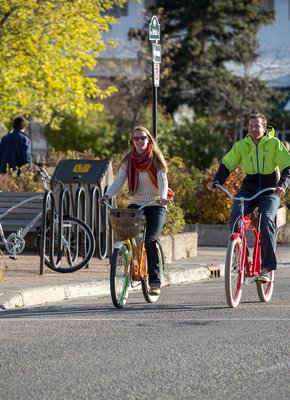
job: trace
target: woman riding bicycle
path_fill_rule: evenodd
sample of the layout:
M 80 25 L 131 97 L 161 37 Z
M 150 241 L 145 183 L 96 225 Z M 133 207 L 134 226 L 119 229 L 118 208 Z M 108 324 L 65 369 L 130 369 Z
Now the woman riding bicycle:
M 262 114 L 251 114 L 248 118 L 248 134 L 241 140 L 235 143 L 231 150 L 224 156 L 213 182 L 209 182 L 206 187 L 213 191 L 215 182 L 222 184 L 226 181 L 230 174 L 238 165 L 242 166 L 245 176 L 243 180 L 241 189 L 236 196 L 250 197 L 257 192 L 268 187 L 276 187 L 276 191 L 271 193 L 270 191 L 262 194 L 256 199 L 245 204 L 245 215 L 249 214 L 252 210 L 258 206 L 261 212 L 261 240 L 262 272 L 258 280 L 262 282 L 269 282 L 268 272 L 277 269 L 277 262 L 275 253 L 276 243 L 276 236 L 275 217 L 281 202 L 281 197 L 285 195 L 285 192 L 290 182 L 290 154 L 281 141 L 275 137 L 275 130 L 271 127 L 267 127 L 267 122 L 266 117 Z M 236 200 L 233 204 L 230 219 L 231 230 L 233 228 L 240 212 L 239 205 L 240 202 Z
M 121 162 L 117 176 L 114 182 L 108 187 L 104 196 L 100 200 L 109 199 L 118 193 L 127 179 L 129 188 L 129 196 L 130 196 L 128 208 L 137 208 L 146 202 L 153 201 L 156 197 L 160 197 L 160 206 L 148 206 L 144 208 L 144 212 L 147 227 L 145 241 L 149 274 L 150 295 L 160 295 L 161 288 L 158 253 L 156 245 L 164 225 L 166 218 L 166 211 L 168 188 L 167 173 L 168 169 L 165 159 L 156 142 L 148 130 L 148 129 L 142 126 L 136 126 L 133 130 L 129 143 L 130 147 L 130 151 Z

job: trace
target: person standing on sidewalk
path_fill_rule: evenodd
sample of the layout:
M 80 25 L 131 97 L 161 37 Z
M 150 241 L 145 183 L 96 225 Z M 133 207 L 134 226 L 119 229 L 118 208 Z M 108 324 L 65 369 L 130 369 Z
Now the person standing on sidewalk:
M 128 208 L 137 208 L 147 202 L 154 201 L 156 197 L 160 197 L 160 205 L 147 206 L 144 210 L 147 225 L 145 243 L 148 265 L 149 275 L 150 295 L 160 295 L 161 288 L 158 253 L 156 245 L 164 225 L 166 218 L 166 210 L 168 190 L 168 184 L 167 175 L 168 167 L 163 155 L 154 139 L 147 128 L 140 126 L 136 126 L 133 130 L 129 142 L 130 152 L 122 159 L 116 179 L 107 189 L 104 196 L 99 200 L 100 204 L 104 199 L 108 200 L 119 192 L 126 180 L 128 181 L 129 193 L 130 198 Z
M 22 116 L 13 119 L 13 130 L 3 137 L 0 144 L 0 173 L 4 174 L 10 169 L 14 170 L 21 167 L 26 164 L 30 164 L 30 169 L 32 169 L 32 160 L 31 141 L 25 132 L 28 127 L 29 123 L 27 119 Z
M 266 117 L 262 114 L 251 114 L 248 118 L 248 133 L 243 139 L 235 143 L 232 148 L 223 158 L 213 182 L 209 182 L 206 187 L 210 190 L 214 190 L 215 183 L 224 184 L 230 174 L 238 165 L 242 166 L 245 176 L 242 182 L 242 186 L 236 196 L 241 197 L 249 197 L 261 190 L 267 188 L 274 187 L 277 189 L 272 192 L 265 192 L 256 199 L 245 203 L 245 215 L 249 214 L 255 207 L 259 206 L 261 213 L 261 239 L 262 273 L 258 280 L 263 283 L 269 281 L 268 272 L 277 268 L 277 262 L 275 253 L 276 245 L 276 233 L 275 218 L 281 201 L 281 197 L 285 195 L 286 190 L 290 182 L 290 154 L 281 141 L 275 137 L 275 130 L 271 127 L 267 127 L 267 122 Z M 239 201 L 234 201 L 230 217 L 231 230 L 235 225 L 240 212 L 240 208 Z

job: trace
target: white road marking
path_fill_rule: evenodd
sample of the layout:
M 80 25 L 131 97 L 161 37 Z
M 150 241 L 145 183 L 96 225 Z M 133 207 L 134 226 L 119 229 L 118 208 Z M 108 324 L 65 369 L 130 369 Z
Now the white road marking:
M 257 369 L 257 373 L 262 373 L 276 371 L 280 369 L 287 368 L 289 368 L 290 366 L 290 360 L 285 361 L 287 362 L 283 362 L 275 364 L 271 366 L 262 368 L 258 370 Z
M 131 322 L 135 323 L 152 322 L 152 318 L 141 319 L 131 318 L 129 314 L 127 319 L 123 318 L 98 318 L 87 316 L 89 317 L 76 317 L 70 318 L 69 316 L 66 318 L 61 317 L 47 318 L 45 316 L 41 317 L 17 317 L 9 316 L 0 318 L 0 324 L 2 320 L 3 321 L 25 322 L 26 321 L 64 321 L 80 321 L 103 322 L 124 322 L 128 323 Z M 284 321 L 290 321 L 290 317 L 284 318 L 271 318 L 267 317 L 257 318 L 234 318 L 212 318 L 172 319 L 161 320 L 159 323 L 166 323 L 189 322 L 233 322 L 256 321 L 271 321 L 275 322 Z

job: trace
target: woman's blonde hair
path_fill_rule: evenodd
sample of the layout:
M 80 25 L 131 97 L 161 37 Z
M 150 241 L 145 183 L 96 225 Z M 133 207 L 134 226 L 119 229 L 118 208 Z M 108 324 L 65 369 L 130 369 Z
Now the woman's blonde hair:
M 157 169 L 163 169 L 167 174 L 168 170 L 168 167 L 164 157 L 161 151 L 158 146 L 156 141 L 146 127 L 139 125 L 134 127 L 131 136 L 129 140 L 129 145 L 131 150 L 134 150 L 135 148 L 133 140 L 134 134 L 136 131 L 140 131 L 147 135 L 149 142 L 150 145 L 153 151 L 154 155 L 157 160 L 157 163 L 160 164 L 160 168 L 157 167 Z M 128 155 L 122 160 L 122 162 L 126 160 Z

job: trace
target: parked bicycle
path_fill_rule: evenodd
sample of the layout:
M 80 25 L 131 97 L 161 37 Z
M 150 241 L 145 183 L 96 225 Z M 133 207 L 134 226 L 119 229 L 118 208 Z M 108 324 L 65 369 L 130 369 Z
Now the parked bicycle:
M 54 213 L 53 224 L 54 224 L 53 247 L 51 249 L 51 229 L 50 218 L 48 218 L 45 235 L 45 264 L 52 270 L 63 273 L 76 271 L 87 265 L 94 253 L 95 241 L 91 230 L 86 223 L 70 215 L 65 215 L 60 219 L 58 213 Z M 4 245 L 6 252 L 15 259 L 25 248 L 25 238 L 27 234 L 34 226 L 38 226 L 42 219 L 43 211 L 39 212 L 25 227 L 17 230 L 6 237 L 1 223 L 2 219 L 24 204 L 36 199 L 43 199 L 43 193 L 38 193 L 22 201 L 11 207 L 0 215 L 0 245 Z M 35 163 L 39 168 L 38 173 L 42 178 L 44 191 L 48 190 L 47 184 L 50 180 L 50 176 L 43 163 Z M 36 239 L 36 247 L 40 255 L 41 233 L 40 227 Z M 55 257 L 55 262 L 51 263 L 51 256 Z M 50 216 L 49 206 L 48 208 L 48 216 Z
M 145 216 L 143 216 L 143 209 L 147 206 L 159 204 L 157 200 L 145 203 L 137 209 L 114 208 L 107 200 L 102 201 L 109 208 L 109 217 L 113 232 L 114 238 L 118 240 L 114 243 L 110 266 L 110 287 L 112 302 L 116 308 L 123 308 L 127 300 L 130 286 L 133 288 L 141 284 L 142 290 L 145 299 L 149 304 L 158 301 L 159 295 L 149 295 L 149 278 L 145 246 L 146 224 Z M 160 269 L 160 278 L 162 283 L 164 268 L 164 258 L 161 244 L 158 240 L 157 245 Z
M 239 305 L 242 294 L 243 284 L 255 283 L 256 285 L 258 296 L 261 302 L 269 302 L 272 296 L 274 284 L 274 270 L 270 271 L 269 275 L 270 281 L 263 283 L 258 279 L 261 273 L 261 232 L 260 234 L 261 214 L 258 208 L 256 211 L 256 223 L 244 214 L 244 202 L 253 200 L 263 193 L 269 191 L 275 191 L 275 188 L 267 188 L 258 192 L 250 198 L 240 197 L 235 197 L 223 186 L 219 184 L 214 185 L 223 190 L 231 199 L 240 201 L 240 214 L 232 229 L 229 239 L 226 256 L 225 269 L 225 275 L 224 279 L 226 300 L 229 307 L 235 308 Z M 252 231 L 254 235 L 254 243 L 252 249 L 247 245 L 246 231 Z M 249 257 L 252 253 L 252 258 Z

